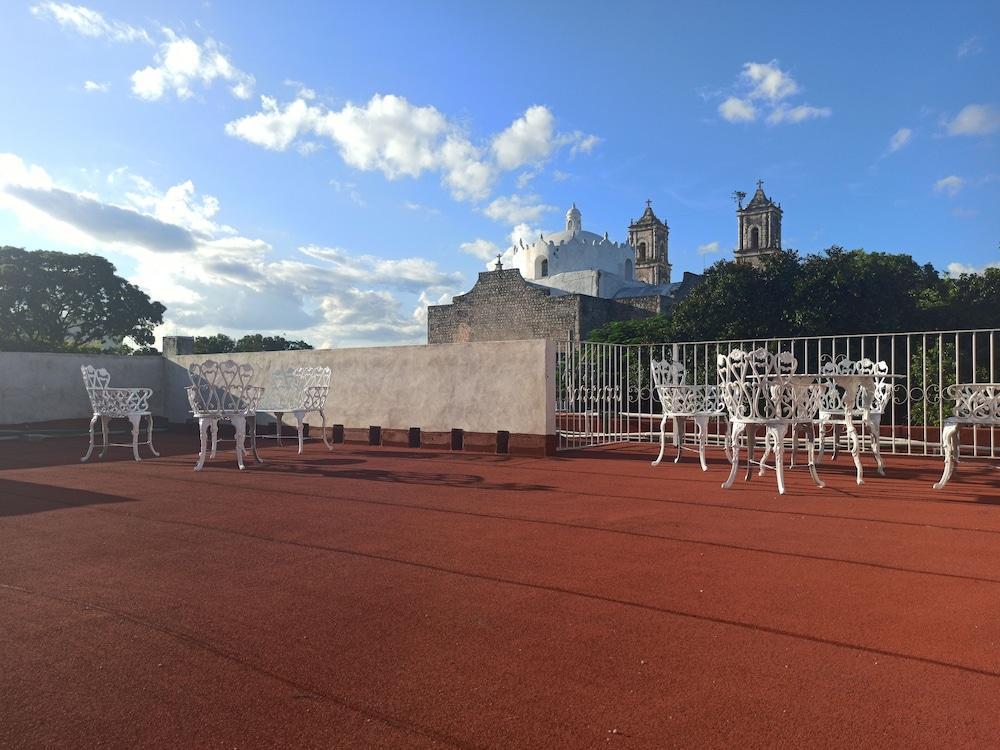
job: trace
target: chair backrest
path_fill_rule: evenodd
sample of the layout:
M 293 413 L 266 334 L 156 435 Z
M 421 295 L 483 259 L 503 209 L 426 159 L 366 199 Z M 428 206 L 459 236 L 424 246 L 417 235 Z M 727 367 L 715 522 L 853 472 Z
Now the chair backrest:
M 248 364 L 239 364 L 231 359 L 220 363 L 213 360 L 207 360 L 203 362 L 191 364 L 187 370 L 192 385 L 188 388 L 189 399 L 193 412 L 200 413 L 247 414 L 256 410 L 262 389 L 253 385 L 254 368 Z
M 95 412 L 99 412 L 104 406 L 107 399 L 106 392 L 109 386 L 111 377 L 108 371 L 103 368 L 96 368 L 91 365 L 81 365 L 81 371 L 83 380 L 91 405 Z
M 948 397 L 955 400 L 954 416 L 964 421 L 1000 425 L 1000 383 L 979 383 L 975 384 L 957 384 L 949 386 L 946 392 Z
M 330 389 L 331 371 L 330 367 L 298 367 L 275 370 L 271 374 L 264 397 L 267 406 L 279 410 L 288 409 L 323 410 Z
M 870 406 L 871 411 L 883 412 L 891 398 L 893 387 L 892 381 L 886 377 L 888 373 L 888 364 L 884 361 L 876 361 L 866 358 L 854 360 L 841 356 L 834 359 L 828 359 L 821 364 L 820 374 L 860 374 L 876 376 L 872 402 Z M 847 396 L 839 390 L 832 380 L 826 380 L 822 400 L 821 409 L 832 411 L 843 411 L 845 406 L 844 398 Z M 860 388 L 857 393 L 851 395 L 854 400 L 854 409 L 860 410 L 863 406 L 863 392 Z
M 762 347 L 748 352 L 738 348 L 726 354 L 719 354 L 717 360 L 718 385 L 721 397 L 731 418 L 746 420 L 756 420 L 773 419 L 779 417 L 779 407 L 772 389 L 780 375 L 793 375 L 797 367 L 797 359 L 789 352 L 772 353 Z

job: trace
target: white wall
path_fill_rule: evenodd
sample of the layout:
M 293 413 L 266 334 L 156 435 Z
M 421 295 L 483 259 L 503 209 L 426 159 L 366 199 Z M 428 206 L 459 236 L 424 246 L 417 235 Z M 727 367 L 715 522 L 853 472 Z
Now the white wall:
M 149 387 L 155 390 L 150 404 L 153 414 L 163 414 L 163 380 L 164 360 L 158 356 L 133 356 L 39 353 L 0 352 L 0 424 L 19 424 L 91 417 L 92 411 L 83 383 L 80 370 L 81 365 L 88 364 L 107 369 L 111 375 L 111 386 L 136 387 Z
M 332 369 L 331 391 L 325 412 L 328 425 L 342 424 L 348 427 L 419 428 L 429 431 L 443 431 L 458 428 L 474 432 L 494 432 L 500 430 L 538 435 L 555 434 L 555 358 L 553 344 L 545 339 L 532 340 L 285 352 L 270 352 L 224 355 L 185 355 L 168 359 L 165 368 L 166 415 L 175 423 L 187 418 L 188 406 L 183 388 L 189 384 L 186 368 L 192 363 L 211 358 L 218 360 L 229 358 L 255 366 L 255 380 L 265 385 L 271 369 L 299 366 L 328 366 Z

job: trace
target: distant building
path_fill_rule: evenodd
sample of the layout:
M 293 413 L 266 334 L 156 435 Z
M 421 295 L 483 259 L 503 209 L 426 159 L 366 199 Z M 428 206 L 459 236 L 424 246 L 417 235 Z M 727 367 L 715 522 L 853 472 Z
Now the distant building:
M 428 307 L 428 343 L 443 343 L 534 338 L 581 339 L 607 322 L 644 318 L 665 311 L 701 281 L 701 275 L 686 273 L 680 283 L 671 283 L 667 225 L 653 214 L 649 200 L 643 215 L 629 225 L 629 242 L 612 242 L 606 231 L 603 236 L 583 229 L 582 214 L 574 203 L 567 213 L 565 230 L 547 235 L 542 234 L 533 242 L 518 241 L 501 256 L 498 269 L 481 273 L 475 286 L 468 293 L 456 296 L 451 304 Z
M 763 180 L 758 180 L 757 189 L 747 206 L 742 207 L 742 198 L 746 193 L 738 193 L 740 200 L 737 211 L 738 223 L 738 244 L 733 256 L 737 262 L 747 262 L 756 264 L 762 256 L 776 253 L 781 250 L 781 231 L 782 211 L 781 206 L 766 196 L 763 190 Z

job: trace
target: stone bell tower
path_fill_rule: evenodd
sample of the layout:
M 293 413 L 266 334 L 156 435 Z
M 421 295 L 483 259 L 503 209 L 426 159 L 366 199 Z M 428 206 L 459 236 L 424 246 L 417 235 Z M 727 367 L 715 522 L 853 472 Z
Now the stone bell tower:
M 735 193 L 738 204 L 737 214 L 738 218 L 738 245 L 734 251 L 735 261 L 757 264 L 762 256 L 776 253 L 781 250 L 781 230 L 782 210 L 780 206 L 766 196 L 763 190 L 763 180 L 758 180 L 756 191 L 748 204 L 744 208 L 741 202 L 746 193 Z
M 628 229 L 629 244 L 635 252 L 635 266 L 634 279 L 655 286 L 670 284 L 671 266 L 668 260 L 668 243 L 669 227 L 653 213 L 650 200 L 646 200 L 646 210 L 639 219 L 631 223 Z

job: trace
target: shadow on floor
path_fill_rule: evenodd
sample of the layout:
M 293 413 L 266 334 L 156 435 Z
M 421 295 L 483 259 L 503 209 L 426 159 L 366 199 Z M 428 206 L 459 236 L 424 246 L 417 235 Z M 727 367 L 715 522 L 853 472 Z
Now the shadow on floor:
M 99 504 L 117 504 L 134 501 L 134 499 L 88 491 L 0 478 L 0 517 L 20 516 Z

